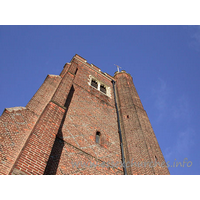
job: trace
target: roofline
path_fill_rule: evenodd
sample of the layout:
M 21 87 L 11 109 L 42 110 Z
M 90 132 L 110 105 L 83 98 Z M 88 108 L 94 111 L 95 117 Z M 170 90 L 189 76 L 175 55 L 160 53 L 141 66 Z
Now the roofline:
M 114 80 L 115 82 L 115 78 L 112 76 L 106 73 L 103 73 L 100 68 L 99 68 L 93 64 L 91 64 L 87 63 L 87 60 L 77 54 L 75 54 L 75 57 L 74 55 L 70 62 L 72 62 L 74 58 L 75 59 L 76 59 L 84 64 L 88 65 L 87 66 L 103 76 L 107 78 L 111 81 Z M 95 69 L 96 68 L 98 69 Z

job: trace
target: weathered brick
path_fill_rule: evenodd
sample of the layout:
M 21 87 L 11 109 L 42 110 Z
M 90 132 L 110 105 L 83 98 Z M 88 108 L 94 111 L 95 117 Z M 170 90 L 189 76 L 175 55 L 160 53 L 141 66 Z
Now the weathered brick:
M 44 82 L 29 102 L 26 107 L 10 108 L 5 110 L 0 119 L 0 139 L 1 143 L 0 148 L 0 174 L 89 174 L 105 174 L 120 175 L 124 174 L 122 164 L 122 156 L 121 152 L 117 117 L 112 80 L 116 81 L 116 86 L 117 100 L 120 116 L 120 122 L 126 162 L 130 162 L 134 157 L 134 161 L 141 162 L 149 162 L 157 160 L 160 162 L 165 161 L 148 118 L 136 90 L 131 76 L 124 71 L 116 73 L 114 77 L 102 72 L 99 68 L 94 65 L 90 64 L 83 58 L 76 54 L 70 62 L 66 64 L 59 76 L 55 75 L 48 75 Z M 138 167 L 133 165 L 127 168 L 128 174 L 169 174 L 168 169 L 159 167 Z M 90 83 L 93 78 L 99 82 L 99 89 L 94 88 Z M 100 84 L 107 89 L 107 95 L 100 91 Z M 96 132 L 100 132 L 99 143 L 96 143 Z

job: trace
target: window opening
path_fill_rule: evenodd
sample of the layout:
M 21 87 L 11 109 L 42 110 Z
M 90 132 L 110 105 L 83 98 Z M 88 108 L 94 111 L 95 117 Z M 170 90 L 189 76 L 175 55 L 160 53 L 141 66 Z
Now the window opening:
M 158 161 L 158 158 L 155 156 L 156 161 Z
M 100 91 L 106 94 L 106 87 L 104 85 L 100 85 Z
M 78 70 L 78 69 L 77 67 L 74 74 L 76 75 L 76 74 Z
M 92 79 L 91 84 L 91 85 L 97 89 L 98 88 L 98 84 L 96 80 Z
M 92 75 L 89 75 L 89 80 L 88 84 L 96 89 L 101 92 L 105 94 L 106 95 L 111 98 L 111 94 L 110 91 L 111 93 L 110 87 L 109 87 L 102 82 L 97 80 L 94 76 L 93 78 Z
M 96 138 L 95 139 L 96 143 L 98 143 L 99 145 L 100 141 L 100 135 L 101 135 L 99 131 L 97 131 L 96 134 Z

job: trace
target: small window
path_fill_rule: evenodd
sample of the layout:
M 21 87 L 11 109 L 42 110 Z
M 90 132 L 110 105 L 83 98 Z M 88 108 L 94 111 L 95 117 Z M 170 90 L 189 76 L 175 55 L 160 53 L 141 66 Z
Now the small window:
M 91 84 L 91 85 L 97 89 L 98 88 L 98 84 L 96 80 L 92 79 Z
M 98 143 L 99 145 L 100 141 L 100 135 L 101 135 L 99 131 L 97 131 L 96 134 L 96 138 L 95 139 L 96 143 Z
M 100 91 L 106 94 L 106 87 L 104 85 L 100 85 Z
M 78 69 L 77 67 L 74 74 L 76 75 L 76 74 L 78 70 Z
M 158 161 L 158 159 L 155 155 L 155 160 Z
M 97 79 L 91 75 L 89 75 L 89 79 L 87 80 L 89 80 L 88 85 L 92 86 L 94 88 L 102 93 L 103 93 L 109 97 L 111 98 L 111 88 L 106 85 L 102 82 Z

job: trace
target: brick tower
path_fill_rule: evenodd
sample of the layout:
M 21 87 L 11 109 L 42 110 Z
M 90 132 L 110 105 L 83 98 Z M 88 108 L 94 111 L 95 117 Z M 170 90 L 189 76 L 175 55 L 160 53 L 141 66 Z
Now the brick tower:
M 6 108 L 0 118 L 0 174 L 52 174 L 108 174 L 112 175 L 135 174 L 169 174 L 168 169 L 147 115 L 143 107 L 130 75 L 124 71 L 116 72 L 114 77 L 102 72 L 99 68 L 92 64 L 88 64 L 87 61 L 78 55 L 74 55 L 70 63 L 66 63 L 60 75 L 48 75 L 45 81 L 25 107 Z

